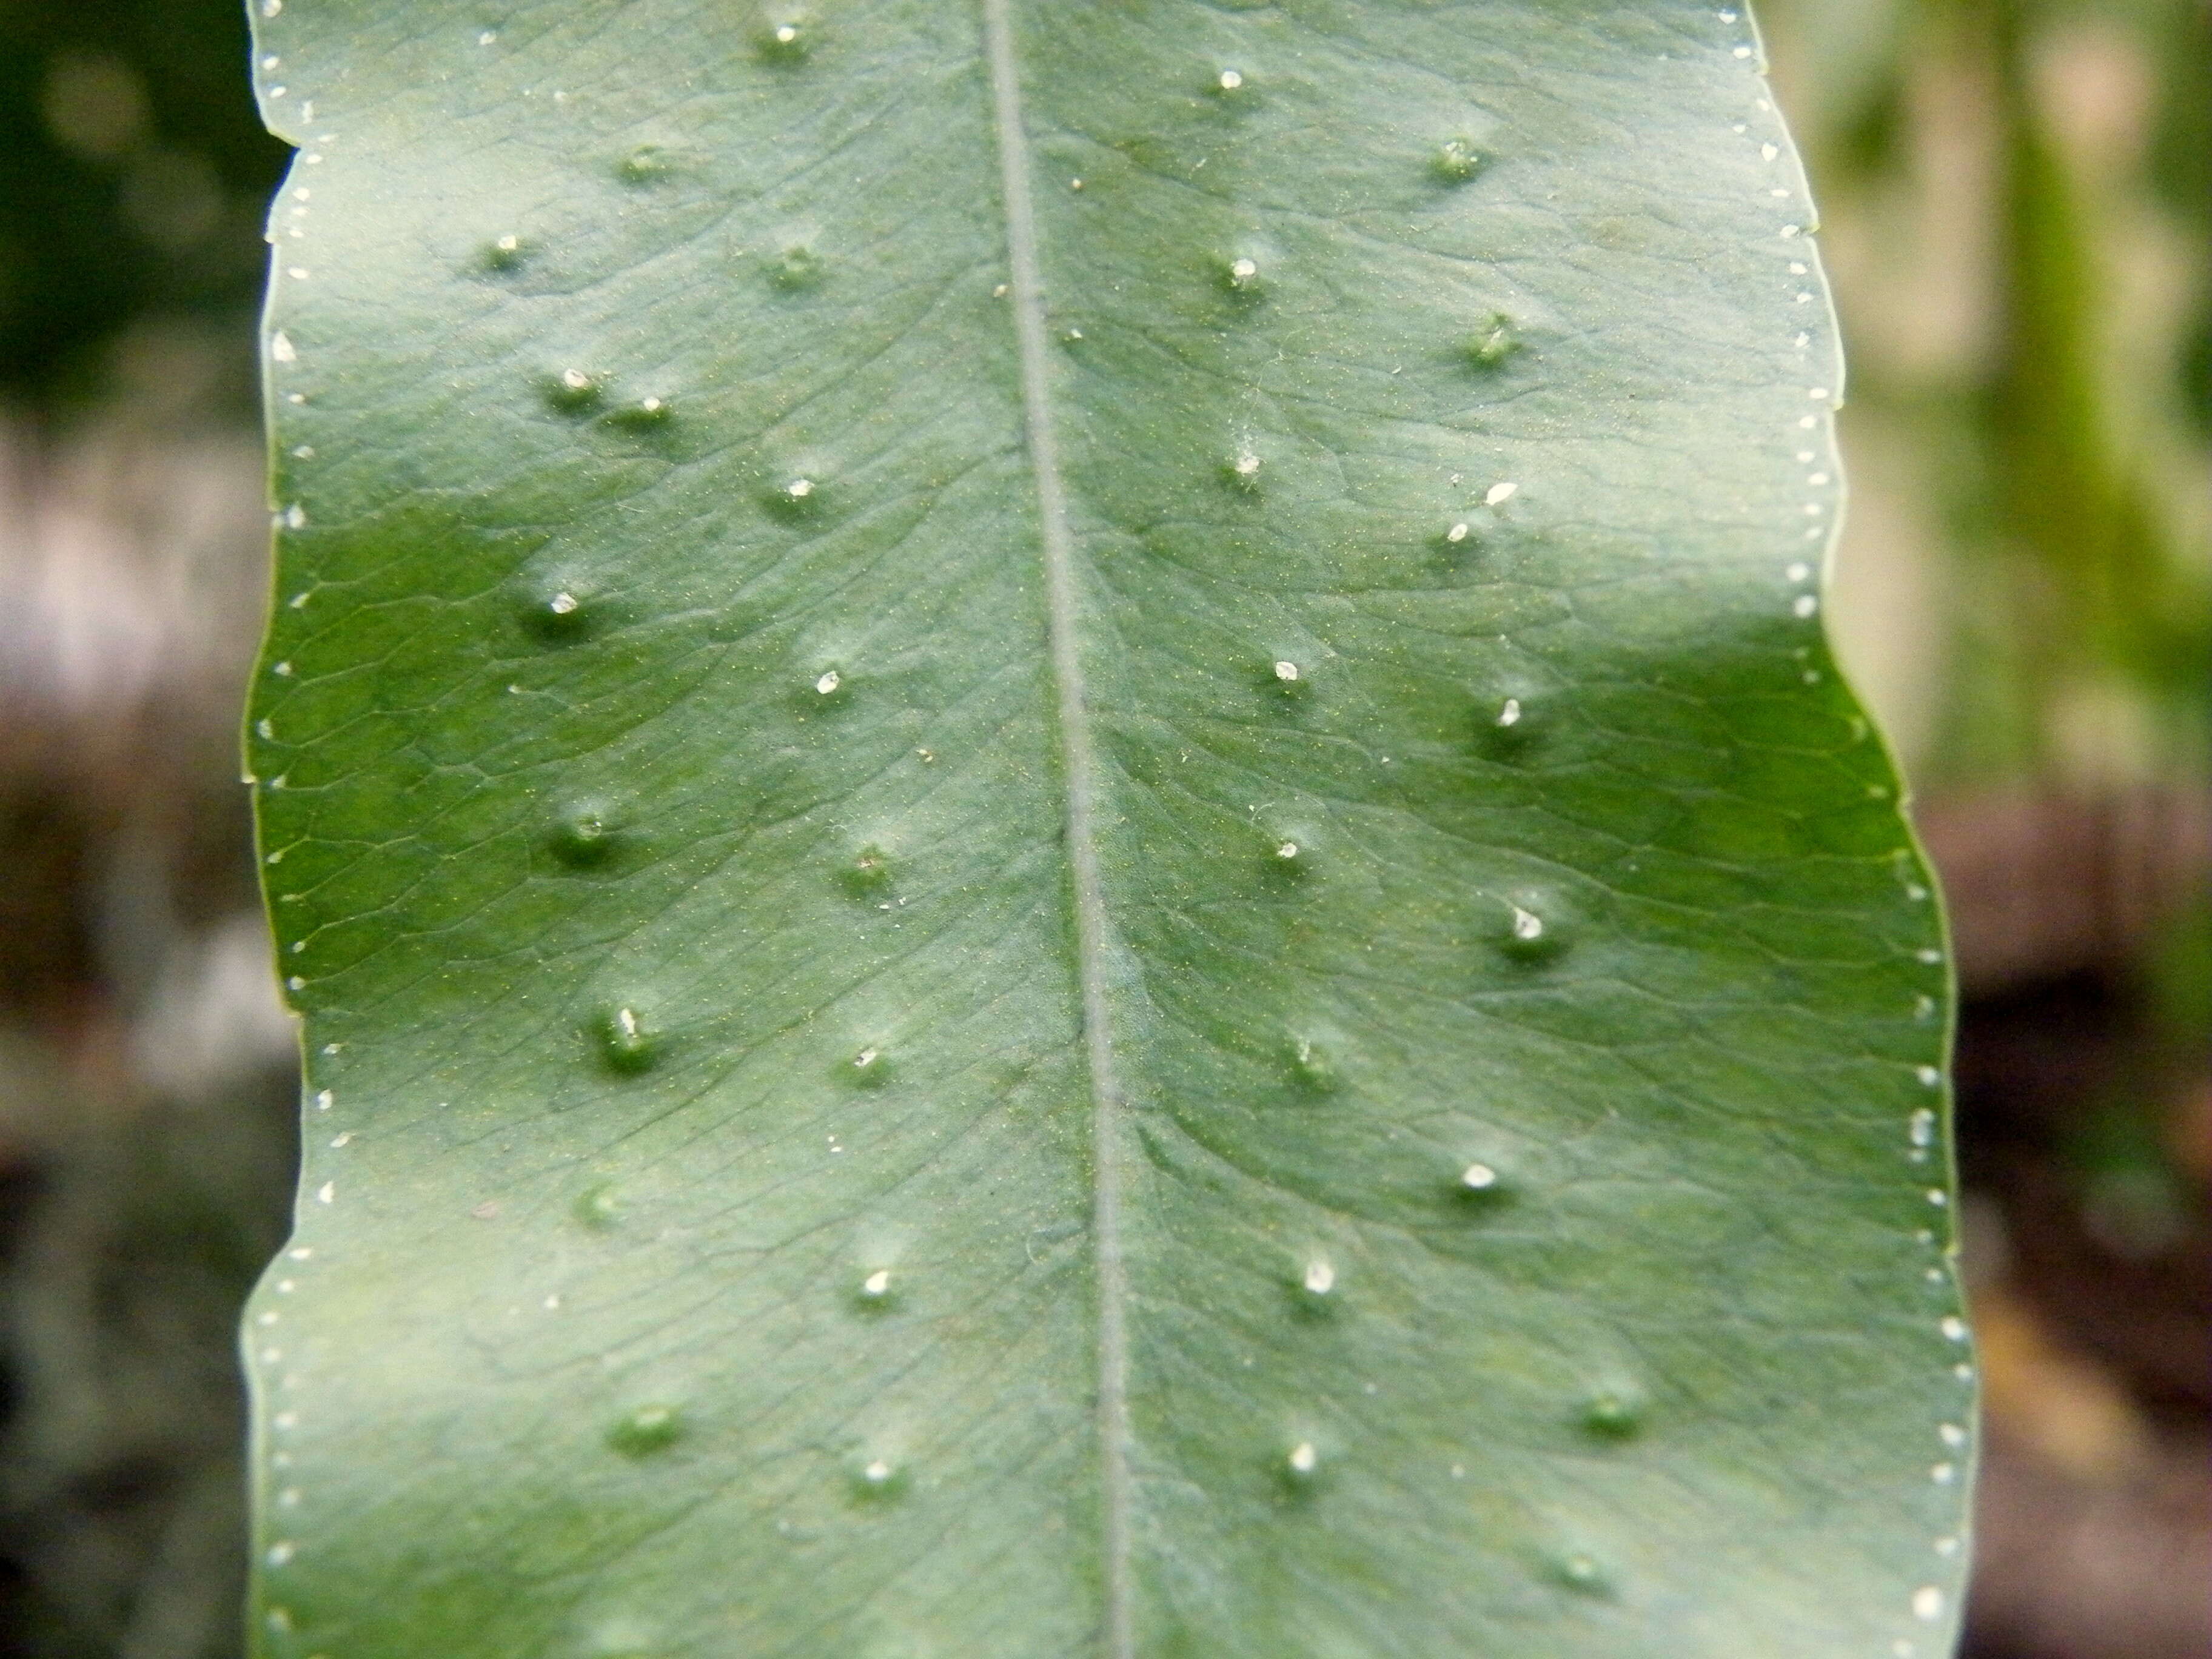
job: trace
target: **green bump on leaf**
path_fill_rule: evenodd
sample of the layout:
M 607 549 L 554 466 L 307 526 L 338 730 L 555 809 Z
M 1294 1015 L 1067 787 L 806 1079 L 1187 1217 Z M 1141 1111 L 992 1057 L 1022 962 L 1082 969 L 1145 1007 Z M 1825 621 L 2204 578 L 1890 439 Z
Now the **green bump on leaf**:
M 592 799 L 571 803 L 558 810 L 549 837 L 554 851 L 562 862 L 581 870 L 604 865 L 617 847 L 620 834 L 610 806 L 601 800 Z
M 311 206 L 269 306 L 279 592 L 249 722 L 286 750 L 255 805 L 310 1066 L 297 1237 L 252 1305 L 258 1659 L 823 1654 L 867 1659 L 1347 1659 L 1398 1654 L 1934 1659 L 1954 1635 L 1974 1395 L 1948 1226 L 1942 928 L 1882 752 L 1834 674 L 1814 590 L 1831 532 L 1838 356 L 1813 241 L 1769 192 L 1794 166 L 1741 15 L 1647 1 L 847 1 L 809 12 L 684 0 L 508 0 L 493 54 L 456 0 L 293 0 L 257 9 L 255 58 L 282 60 L 281 120 L 316 106 L 285 201 Z
M 895 1069 L 892 1057 L 881 1045 L 872 1043 L 862 1047 L 843 1060 L 836 1070 L 837 1078 L 848 1087 L 869 1090 L 882 1088 L 891 1080 Z
M 826 261 L 814 249 L 802 243 L 787 246 L 770 263 L 770 277 L 775 287 L 791 293 L 806 292 L 820 287 L 827 276 Z
M 1477 368 L 1488 370 L 1498 368 L 1522 349 L 1511 320 L 1502 313 L 1492 314 L 1470 337 L 1467 347 L 1468 358 Z
M 518 618 L 525 633 L 546 644 L 567 644 L 584 639 L 593 630 L 599 611 L 589 586 L 570 571 L 532 572 L 515 583 L 511 590 Z
M 1273 1466 L 1273 1473 L 1284 1497 L 1294 1502 L 1315 1498 L 1332 1473 L 1321 1450 L 1311 1439 L 1301 1439 L 1282 1452 Z
M 682 1415 L 677 1407 L 655 1403 L 638 1406 L 618 1419 L 607 1435 L 608 1444 L 626 1456 L 640 1459 L 669 1449 L 683 1436 Z
M 853 896 L 866 900 L 877 900 L 891 890 L 894 877 L 889 856 L 878 847 L 871 842 L 854 855 L 841 872 L 841 882 Z
M 674 411 L 667 400 L 654 395 L 647 395 L 609 410 L 603 417 L 609 424 L 640 432 L 649 431 L 663 427 L 672 420 Z
M 609 1185 L 600 1184 L 588 1188 L 577 1198 L 574 1208 L 577 1218 L 586 1225 L 596 1230 L 610 1229 L 618 1224 L 623 1217 L 623 1208 L 619 1194 Z
M 638 1073 L 650 1069 L 659 1059 L 659 1042 L 643 1015 L 628 1003 L 610 1007 L 596 1018 L 595 1029 L 599 1052 L 606 1066 L 618 1073 Z
M 1514 962 L 1529 965 L 1549 962 L 1559 957 L 1571 945 L 1573 925 L 1553 890 L 1522 888 L 1501 898 L 1490 926 L 1493 942 L 1501 953 Z
M 563 413 L 580 413 L 593 410 L 605 400 L 605 388 L 601 376 L 581 368 L 571 366 L 545 374 L 540 380 L 541 395 L 550 407 Z
M 1301 1089 L 1314 1094 L 1334 1094 L 1343 1084 L 1334 1054 L 1329 1044 L 1317 1037 L 1302 1036 L 1292 1038 L 1288 1048 L 1291 1073 Z
M 1482 158 L 1478 151 L 1464 139 L 1450 139 L 1442 143 L 1431 157 L 1431 170 L 1439 181 L 1453 185 L 1463 183 L 1474 178 L 1482 166 Z
M 814 44 L 805 18 L 794 13 L 776 13 L 766 18 L 757 27 L 753 36 L 755 50 L 764 63 L 793 68 L 804 63 Z
M 1248 302 L 1257 301 L 1265 290 L 1266 282 L 1258 258 L 1251 252 L 1238 252 L 1220 263 L 1219 281 L 1235 300 Z
M 887 1504 L 905 1495 L 909 1483 L 908 1471 L 889 1457 L 882 1455 L 865 1455 L 851 1463 L 848 1478 L 850 1493 L 854 1501 L 864 1505 Z
M 667 150 L 657 146 L 647 145 L 633 149 L 617 163 L 617 173 L 622 181 L 631 185 L 651 185 L 661 183 L 671 178 L 677 170 L 676 159 Z
M 791 469 L 776 477 L 763 489 L 761 498 L 769 513 L 775 518 L 791 524 L 802 524 L 821 514 L 828 495 L 823 480 L 806 470 Z
M 1618 1389 L 1606 1389 L 1592 1394 L 1584 1403 L 1580 1419 L 1588 1433 L 1602 1439 L 1626 1440 L 1640 1433 L 1643 1425 L 1643 1407 L 1633 1395 Z
M 1547 1564 L 1551 1576 L 1559 1586 L 1577 1595 L 1609 1599 L 1616 1593 L 1613 1580 L 1601 1560 L 1585 1550 L 1569 1550 L 1554 1554 Z
M 1313 874 L 1317 867 L 1317 851 L 1310 832 L 1285 827 L 1263 832 L 1257 854 L 1262 872 L 1277 880 L 1300 880 Z

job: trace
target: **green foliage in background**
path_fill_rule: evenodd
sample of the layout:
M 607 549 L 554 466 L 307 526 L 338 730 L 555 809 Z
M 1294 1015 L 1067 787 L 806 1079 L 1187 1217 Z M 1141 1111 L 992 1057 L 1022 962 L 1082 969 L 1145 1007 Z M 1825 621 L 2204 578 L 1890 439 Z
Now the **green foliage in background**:
M 1865 0 L 1845 5 L 1776 0 L 1797 59 L 1790 88 L 1837 225 L 1860 252 L 1845 262 L 1846 316 L 1863 349 L 1855 360 L 1854 444 L 1915 453 L 1903 515 L 1924 520 L 1935 543 L 1923 554 L 1939 658 L 1922 782 L 1955 787 L 2037 778 L 2101 789 L 2212 776 L 2212 13 L 2194 0 Z
M 300 1225 L 249 1310 L 259 1512 L 255 1639 L 279 1656 L 851 1656 L 1937 1655 L 1955 1620 L 1973 1377 L 1949 1268 L 1941 927 L 1880 746 L 1830 665 L 1818 574 L 1841 500 L 1829 419 L 1842 387 L 1803 186 L 1741 16 L 1702 6 L 1305 0 L 1268 8 L 853 0 L 805 14 L 702 4 L 264 0 L 257 46 L 264 112 L 302 151 L 277 200 L 268 349 L 281 570 L 252 717 L 264 878 L 311 1068 Z

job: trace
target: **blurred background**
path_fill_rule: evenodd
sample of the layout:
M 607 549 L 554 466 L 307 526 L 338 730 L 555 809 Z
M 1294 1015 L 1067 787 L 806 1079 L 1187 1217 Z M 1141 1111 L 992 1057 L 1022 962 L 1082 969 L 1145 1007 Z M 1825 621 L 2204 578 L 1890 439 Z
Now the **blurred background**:
M 1761 13 L 1784 103 L 1807 152 L 1852 362 L 1844 426 L 1852 503 L 1828 613 L 1847 664 L 1897 745 L 1951 902 L 1964 1003 L 1958 1069 L 1966 1262 L 1984 1365 L 1986 1426 L 1967 1651 L 1977 1659 L 2212 1659 L 2212 3 L 2190 0 L 1768 0 Z M 267 550 L 253 351 L 264 205 L 286 158 L 253 116 L 239 0 L 0 0 L 0 1659 L 217 1659 L 237 1653 L 243 1559 L 235 1311 L 286 1224 L 295 1137 L 294 1040 L 270 979 L 238 772 L 239 704 L 261 622 Z

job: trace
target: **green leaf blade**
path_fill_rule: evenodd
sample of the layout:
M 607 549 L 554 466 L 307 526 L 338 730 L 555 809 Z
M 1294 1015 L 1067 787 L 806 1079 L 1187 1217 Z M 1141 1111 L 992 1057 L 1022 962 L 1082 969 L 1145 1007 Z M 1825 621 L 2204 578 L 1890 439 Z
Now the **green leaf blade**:
M 310 148 L 280 204 L 271 362 L 283 559 L 256 750 L 270 892 L 312 1056 L 301 1227 L 255 1304 L 264 1643 L 272 1654 L 1425 1654 L 1499 1641 L 1531 1653 L 1937 1650 L 1955 1601 L 1962 1383 L 1924 1066 L 1940 1064 L 1941 939 L 1881 753 L 1838 685 L 1807 599 L 1838 500 L 1826 411 L 1840 389 L 1796 180 L 1736 21 L 1626 7 L 1572 24 L 1516 7 L 837 9 L 816 16 L 543 3 L 489 28 L 453 9 L 359 6 L 263 21 Z

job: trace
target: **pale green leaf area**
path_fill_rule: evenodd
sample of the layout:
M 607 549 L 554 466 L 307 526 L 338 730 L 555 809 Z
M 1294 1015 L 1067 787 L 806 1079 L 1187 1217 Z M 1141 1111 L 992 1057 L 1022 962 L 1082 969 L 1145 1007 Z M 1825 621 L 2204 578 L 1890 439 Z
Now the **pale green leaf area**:
M 1295 0 L 1251 9 L 1179 0 L 831 0 L 805 14 L 683 0 L 264 0 L 257 52 L 264 109 L 302 151 L 276 204 L 269 349 L 282 568 L 252 716 L 269 898 L 310 1062 L 300 1224 L 248 1314 L 259 1477 L 258 1641 L 271 1659 L 1152 1659 L 1939 1655 L 1956 1613 L 1973 1389 L 1949 1261 L 1942 931 L 1884 753 L 1829 663 L 1815 599 L 1840 495 L 1829 422 L 1842 383 L 1805 188 L 1740 15 L 1658 0 Z

